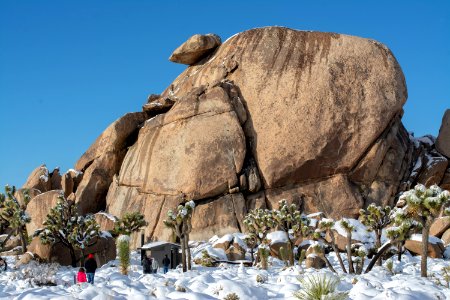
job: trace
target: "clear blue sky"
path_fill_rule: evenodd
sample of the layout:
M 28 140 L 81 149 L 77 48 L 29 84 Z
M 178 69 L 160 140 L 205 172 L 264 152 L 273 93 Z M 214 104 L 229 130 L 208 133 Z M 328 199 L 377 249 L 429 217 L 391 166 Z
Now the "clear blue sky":
M 406 127 L 417 136 L 429 133 L 437 135 L 443 113 L 450 105 L 450 1 L 201 1 L 95 1 L 6 1 L 0 0 L 0 186 L 7 184 L 21 186 L 34 168 L 45 162 L 50 169 L 60 166 L 63 172 L 70 168 L 101 132 L 113 121 L 127 112 L 139 111 L 149 93 L 160 93 L 186 67 L 167 61 L 172 51 L 190 36 L 197 33 L 218 33 L 224 40 L 235 33 L 256 27 L 278 25 L 297 29 L 335 32 L 375 39 L 390 47 L 405 72 L 409 95 L 403 120 Z

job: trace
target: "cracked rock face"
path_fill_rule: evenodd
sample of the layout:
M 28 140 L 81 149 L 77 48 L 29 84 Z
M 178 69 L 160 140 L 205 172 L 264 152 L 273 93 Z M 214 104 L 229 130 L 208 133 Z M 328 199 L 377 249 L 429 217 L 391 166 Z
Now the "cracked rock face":
M 176 101 L 169 111 L 148 120 L 140 131 L 137 141 L 127 152 L 116 181 L 111 186 L 108 194 L 107 207 L 110 213 L 119 215 L 126 211 L 140 210 L 151 224 L 145 233 L 147 238 L 166 239 L 171 235 L 162 225 L 168 209 L 174 208 L 181 200 L 179 196 L 181 191 L 198 203 L 193 220 L 193 233 L 196 239 L 205 239 L 214 234 L 222 234 L 243 229 L 240 224 L 246 211 L 254 207 L 276 207 L 279 200 L 285 198 L 311 212 L 321 210 L 336 218 L 356 215 L 367 199 L 389 203 L 410 163 L 406 154 L 411 147 L 399 135 L 400 117 L 407 95 L 403 74 L 394 56 L 384 45 L 368 39 L 328 33 L 298 31 L 277 27 L 266 27 L 247 31 L 234 36 L 225 42 L 212 54 L 184 71 L 160 96 Z M 380 186 L 393 190 L 385 200 L 377 193 Z M 385 178 L 389 168 L 398 170 L 395 179 Z M 399 164 L 392 163 L 396 156 L 401 156 Z
M 145 240 L 170 240 L 173 234 L 162 223 L 169 209 L 173 209 L 182 201 L 181 192 L 196 202 L 191 239 L 199 240 L 243 230 L 242 220 L 247 211 L 254 208 L 277 208 L 280 199 L 296 204 L 307 213 L 321 211 L 334 218 L 357 216 L 359 209 L 373 202 L 380 204 L 393 204 L 395 196 L 420 178 L 422 169 L 415 165 L 425 150 L 416 146 L 401 123 L 402 107 L 407 97 L 404 75 L 390 50 L 378 42 L 357 37 L 328 33 L 299 31 L 278 27 L 267 27 L 249 30 L 233 36 L 208 54 L 204 53 L 190 66 L 160 95 L 151 96 L 142 113 L 128 116 L 106 130 L 77 163 L 78 169 L 84 171 L 83 179 L 73 195 L 85 211 L 96 213 L 100 208 L 119 217 L 127 212 L 140 211 L 149 224 L 145 229 Z M 132 244 L 139 247 L 140 236 L 133 235 Z

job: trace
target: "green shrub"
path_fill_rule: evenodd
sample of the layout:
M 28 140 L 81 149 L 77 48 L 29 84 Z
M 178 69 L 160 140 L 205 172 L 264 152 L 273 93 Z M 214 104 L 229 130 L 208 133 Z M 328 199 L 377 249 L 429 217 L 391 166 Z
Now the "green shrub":
M 128 268 L 130 264 L 130 247 L 129 249 L 130 241 L 130 237 L 126 235 L 120 235 L 117 239 L 117 250 L 120 263 L 120 271 L 123 275 L 127 275 L 128 273 Z
M 335 276 L 326 274 L 315 274 L 307 277 L 298 279 L 302 285 L 302 290 L 298 291 L 294 295 L 297 299 L 308 300 L 320 300 L 324 299 L 333 300 L 342 300 L 347 299 L 347 293 L 343 292 L 337 292 L 336 289 L 340 282 L 339 278 Z

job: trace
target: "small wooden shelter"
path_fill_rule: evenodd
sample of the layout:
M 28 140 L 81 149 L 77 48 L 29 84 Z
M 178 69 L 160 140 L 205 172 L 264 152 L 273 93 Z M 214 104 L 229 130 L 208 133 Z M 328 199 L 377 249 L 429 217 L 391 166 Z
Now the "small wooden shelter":
M 157 242 L 152 242 L 145 244 L 140 248 L 141 252 L 141 263 L 145 255 L 150 256 L 157 261 L 160 267 L 162 267 L 162 261 L 167 254 L 171 262 L 170 269 L 176 268 L 181 262 L 181 254 L 180 252 L 181 246 L 178 244 L 162 241 L 155 241 Z

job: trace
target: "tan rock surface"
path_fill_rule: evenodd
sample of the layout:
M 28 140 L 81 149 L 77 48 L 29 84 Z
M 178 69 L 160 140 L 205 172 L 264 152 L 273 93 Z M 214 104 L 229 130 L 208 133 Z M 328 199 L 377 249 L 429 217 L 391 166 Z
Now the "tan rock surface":
M 445 231 L 450 228 L 450 216 L 444 216 L 446 217 L 441 217 L 436 219 L 432 224 L 430 228 L 430 235 L 440 238 Z
M 443 258 L 443 254 L 445 249 L 443 243 L 430 243 L 429 241 L 428 246 L 427 256 L 433 258 Z M 407 240 L 405 243 L 404 247 L 411 252 L 415 254 L 420 255 L 422 254 L 422 241 Z
M 424 162 L 424 166 L 417 180 L 418 183 L 421 183 L 427 186 L 430 186 L 434 184 L 439 184 L 443 178 L 447 168 L 448 164 L 448 160 L 443 156 L 436 152 L 432 152 L 425 156 Z
M 203 93 L 203 90 L 197 90 L 175 104 L 169 112 L 163 115 L 159 115 L 147 122 L 139 134 L 138 140 L 134 146 L 130 148 L 125 158 L 120 172 L 119 181 L 120 185 L 134 186 L 140 188 L 142 192 L 167 195 L 179 195 L 181 191 L 186 194 L 188 198 L 201 199 L 219 195 L 238 185 L 238 174 L 242 168 L 245 155 L 245 138 L 237 117 L 226 93 L 222 88 L 216 87 Z
M 42 228 L 42 224 L 46 219 L 48 214 L 52 208 L 56 205 L 58 201 L 58 197 L 62 195 L 63 191 L 61 190 L 53 190 L 38 195 L 31 200 L 27 206 L 26 211 L 31 217 L 31 222 L 26 225 L 27 232 L 30 236 L 34 233 L 36 229 Z
M 43 244 L 38 237 L 34 237 L 32 241 L 28 247 L 28 251 L 38 256 L 43 260 L 49 262 L 56 262 L 62 265 L 71 265 L 70 251 L 60 243 L 58 243 L 52 246 Z M 116 254 L 115 239 L 108 237 L 110 238 L 100 238 L 96 239 L 95 244 L 87 248 L 84 255 L 93 254 L 99 267 L 108 262 L 116 258 Z M 79 260 L 81 256 L 81 252 L 77 250 L 76 255 L 77 260 Z
M 222 236 L 228 233 L 232 233 L 241 231 L 241 226 L 243 219 L 243 211 L 245 207 L 245 200 L 241 194 L 231 194 L 233 195 L 228 195 L 215 199 L 208 200 L 200 203 L 196 206 L 192 219 L 192 232 L 190 235 L 190 239 L 195 240 L 203 240 L 214 235 Z
M 198 66 L 191 66 L 178 77 L 162 96 L 172 93 L 179 98 L 186 94 L 191 88 L 216 82 L 224 78 L 232 79 L 239 88 L 249 114 L 249 119 L 245 127 L 246 135 L 254 140 L 252 150 L 266 187 L 274 187 L 348 171 L 354 166 L 365 151 L 385 129 L 395 114 L 399 112 L 406 99 L 406 91 L 403 74 L 391 52 L 382 44 L 362 38 L 328 33 L 297 31 L 279 27 L 267 27 L 246 31 L 227 40 L 207 62 Z M 235 61 L 238 68 L 229 70 L 225 67 L 230 60 Z
M 37 195 L 41 194 L 41 191 L 37 189 L 33 188 L 29 189 L 23 188 L 16 190 L 16 192 L 14 195 L 19 203 L 20 205 L 24 205 L 24 191 L 27 190 L 30 197 L 30 200 L 37 196 Z
M 197 34 L 191 37 L 174 51 L 170 57 L 169 60 L 173 62 L 190 65 L 195 63 L 199 61 L 204 56 L 212 51 L 220 45 L 221 41 L 220 37 L 214 34 L 209 34 L 203 35 Z
M 29 176 L 26 182 L 21 188 L 36 189 L 42 192 L 42 193 L 51 190 L 51 182 L 49 176 L 49 172 L 46 166 L 47 165 L 41 165 L 41 166 L 32 171 L 32 172 Z
M 102 231 L 112 231 L 114 228 L 115 224 L 117 221 L 117 219 L 112 215 L 107 213 L 101 212 L 99 212 L 93 215 L 97 223 L 99 224 L 101 232 Z
M 450 109 L 447 109 L 444 114 L 441 125 L 440 129 L 439 134 L 436 141 L 436 148 L 440 153 L 444 155 L 448 158 L 450 158 Z

